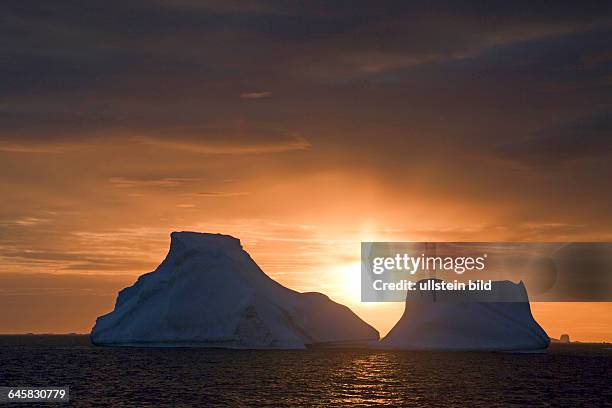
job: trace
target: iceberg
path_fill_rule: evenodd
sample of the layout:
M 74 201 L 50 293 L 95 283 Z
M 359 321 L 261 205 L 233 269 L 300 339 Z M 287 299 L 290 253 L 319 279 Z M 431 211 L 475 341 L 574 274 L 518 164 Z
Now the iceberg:
M 408 293 L 404 313 L 398 322 L 376 347 L 384 349 L 425 350 L 478 350 L 501 351 L 531 351 L 546 349 L 550 342 L 549 337 L 532 316 L 527 293 L 523 282 L 516 284 L 509 281 L 493 281 L 491 291 L 485 296 L 491 300 L 483 301 L 482 294 L 474 295 L 468 291 L 426 291 L 416 290 Z M 511 299 L 519 301 L 495 301 L 495 299 Z M 439 283 L 438 279 L 431 279 Z
M 140 276 L 134 285 L 119 292 L 114 309 L 111 313 L 98 317 L 91 333 L 92 344 L 103 345 L 173 347 L 179 346 L 248 349 L 299 349 L 309 347 L 365 347 L 368 343 L 379 339 L 379 332 L 363 321 L 347 307 L 337 303 L 320 293 L 300 293 L 283 286 L 266 275 L 242 247 L 239 240 L 227 235 L 190 232 L 172 232 L 169 253 L 155 271 Z

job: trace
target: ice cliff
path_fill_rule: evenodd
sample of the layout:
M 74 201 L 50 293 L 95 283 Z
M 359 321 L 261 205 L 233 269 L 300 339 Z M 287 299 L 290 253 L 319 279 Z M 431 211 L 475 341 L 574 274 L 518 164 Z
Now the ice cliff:
M 509 281 L 494 281 L 489 296 L 491 301 L 474 301 L 469 293 L 462 291 L 453 292 L 441 291 L 421 291 L 409 292 L 402 317 L 377 347 L 385 349 L 466 350 L 526 351 L 544 349 L 548 347 L 550 341 L 548 336 L 532 316 L 526 290 L 522 282 L 516 284 Z M 493 301 L 497 299 L 512 299 L 521 301 L 503 302 Z
M 97 319 L 91 334 L 92 343 L 101 345 L 188 346 L 235 348 L 304 348 L 310 345 L 324 347 L 361 346 L 379 338 L 378 332 L 362 320 L 347 307 L 334 302 L 321 293 L 299 293 L 283 286 L 266 275 L 242 247 L 239 240 L 227 235 L 186 232 L 173 232 L 171 236 L 170 250 L 167 256 L 155 271 L 141 276 L 134 285 L 120 291 L 113 311 Z

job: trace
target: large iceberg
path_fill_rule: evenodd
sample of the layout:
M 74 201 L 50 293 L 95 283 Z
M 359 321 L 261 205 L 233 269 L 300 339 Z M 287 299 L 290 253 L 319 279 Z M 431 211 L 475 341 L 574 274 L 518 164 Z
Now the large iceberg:
M 404 313 L 398 322 L 376 347 L 386 349 L 431 350 L 485 350 L 508 351 L 528 351 L 546 349 L 550 343 L 549 337 L 532 316 L 525 286 L 522 282 L 516 284 L 509 281 L 494 281 L 490 292 L 486 295 L 489 299 L 485 301 L 477 301 L 483 299 L 482 294 L 473 295 L 466 291 L 423 291 L 417 290 L 408 294 Z M 514 301 L 495 301 L 495 299 L 511 299 Z
M 364 346 L 379 339 L 378 332 L 362 320 L 347 307 L 334 302 L 321 293 L 299 293 L 283 286 L 266 275 L 242 247 L 239 240 L 228 235 L 187 232 L 173 232 L 169 253 L 156 270 L 141 276 L 134 285 L 120 291 L 113 311 L 98 318 L 91 334 L 92 343 L 102 345 L 164 346 L 188 346 L 234 348 L 264 348 L 347 347 Z

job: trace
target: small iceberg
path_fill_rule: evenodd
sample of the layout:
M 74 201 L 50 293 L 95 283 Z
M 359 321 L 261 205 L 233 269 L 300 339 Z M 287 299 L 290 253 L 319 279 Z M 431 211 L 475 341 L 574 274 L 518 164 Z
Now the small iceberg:
M 509 281 L 493 281 L 491 292 L 485 296 L 490 297 L 491 301 L 483 301 L 483 293 L 478 294 L 476 302 L 469 291 L 420 291 L 408 292 L 405 310 L 399 321 L 375 348 L 403 350 L 449 350 L 532 351 L 546 349 L 550 342 L 549 337 L 532 316 L 526 289 L 522 282 L 516 284 Z M 515 301 L 494 301 L 497 299 L 512 299 Z

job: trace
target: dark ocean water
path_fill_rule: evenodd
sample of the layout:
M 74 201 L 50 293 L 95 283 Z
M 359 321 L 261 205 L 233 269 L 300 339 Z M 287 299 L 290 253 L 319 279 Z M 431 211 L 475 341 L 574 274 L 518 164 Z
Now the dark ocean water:
M 609 345 L 555 345 L 544 354 L 402 352 L 343 350 L 270 351 L 241 351 L 190 349 L 110 348 L 90 346 L 85 337 L 0 336 L 0 386 L 70 386 L 70 405 L 77 406 L 285 406 L 333 406 L 500 407 L 505 406 L 528 407 L 549 406 L 586 407 L 612 406 L 612 350 Z M 56 403 L 45 406 L 60 406 Z M 27 406 L 23 403 L 13 406 Z

